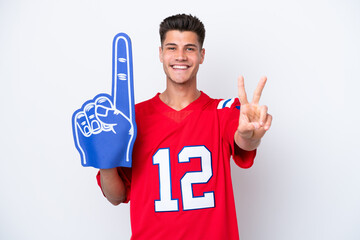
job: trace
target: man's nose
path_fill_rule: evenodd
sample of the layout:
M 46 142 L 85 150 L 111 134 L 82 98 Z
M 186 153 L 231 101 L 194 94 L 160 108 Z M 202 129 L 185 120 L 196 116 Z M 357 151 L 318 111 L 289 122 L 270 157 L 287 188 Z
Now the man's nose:
M 176 60 L 179 61 L 185 61 L 187 58 L 185 51 L 186 50 L 179 49 L 176 54 Z

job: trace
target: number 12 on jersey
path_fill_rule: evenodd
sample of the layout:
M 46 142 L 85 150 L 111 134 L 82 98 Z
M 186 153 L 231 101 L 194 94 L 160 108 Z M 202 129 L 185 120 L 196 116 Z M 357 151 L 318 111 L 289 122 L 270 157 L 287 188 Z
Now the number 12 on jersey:
M 205 146 L 187 146 L 182 149 L 178 155 L 178 163 L 187 163 L 193 158 L 201 158 L 201 171 L 189 171 L 184 174 L 180 181 L 182 202 L 183 204 L 183 210 L 194 210 L 198 209 L 211 208 L 215 206 L 214 192 L 204 192 L 203 196 L 193 196 L 192 184 L 201 184 L 206 183 L 213 177 L 211 153 Z M 170 148 L 161 148 L 153 155 L 153 164 L 158 165 L 159 171 L 159 186 L 160 200 L 155 200 L 155 211 L 158 212 L 179 211 L 179 206 L 178 199 L 173 199 L 172 196 L 171 182 L 170 153 Z

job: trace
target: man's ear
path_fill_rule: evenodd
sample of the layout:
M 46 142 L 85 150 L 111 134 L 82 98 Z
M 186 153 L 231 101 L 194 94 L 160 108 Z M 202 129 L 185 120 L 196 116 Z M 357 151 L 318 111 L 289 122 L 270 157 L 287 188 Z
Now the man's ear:
M 201 59 L 200 64 L 202 64 L 204 60 L 205 56 L 205 50 L 203 47 L 200 52 L 201 55 Z
M 159 49 L 159 58 L 161 63 L 163 63 L 162 49 L 162 46 L 160 46 Z

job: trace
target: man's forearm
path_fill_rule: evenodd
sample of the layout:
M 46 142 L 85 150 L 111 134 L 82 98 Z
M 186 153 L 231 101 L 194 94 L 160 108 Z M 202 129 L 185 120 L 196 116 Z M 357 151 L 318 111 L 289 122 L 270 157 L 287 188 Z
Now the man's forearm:
M 240 134 L 238 134 L 238 131 L 236 131 L 234 137 L 235 144 L 240 148 L 246 151 L 251 151 L 255 149 L 260 145 L 261 139 L 254 139 L 256 140 L 249 138 L 251 139 L 246 139 L 240 136 Z
M 100 169 L 100 176 L 101 186 L 104 194 L 108 200 L 110 202 L 114 205 L 117 205 L 125 201 L 126 197 L 126 189 L 123 181 L 119 175 L 117 169 L 118 168 L 113 168 L 109 169 Z

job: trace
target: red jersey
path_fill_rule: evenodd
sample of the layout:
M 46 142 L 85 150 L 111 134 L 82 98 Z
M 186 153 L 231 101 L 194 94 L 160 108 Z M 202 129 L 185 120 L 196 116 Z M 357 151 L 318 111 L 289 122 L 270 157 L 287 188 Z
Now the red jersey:
M 185 108 L 179 111 L 174 110 L 161 101 L 158 94 L 153 98 L 135 106 L 138 135 L 134 146 L 132 168 L 118 168 L 127 188 L 127 201 L 130 201 L 130 211 L 133 240 L 169 239 L 173 240 L 210 239 L 226 240 L 239 239 L 235 206 L 231 177 L 230 160 L 231 155 L 238 166 L 248 168 L 252 166 L 256 151 L 247 152 L 239 149 L 235 151 L 234 140 L 234 134 L 238 126 L 240 105 L 237 98 L 225 100 L 212 99 L 202 92 L 200 97 Z

